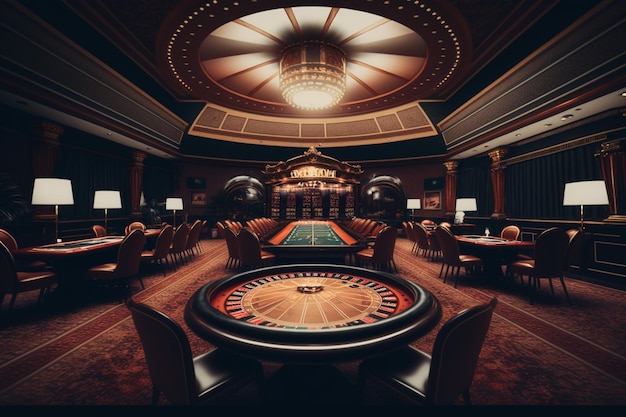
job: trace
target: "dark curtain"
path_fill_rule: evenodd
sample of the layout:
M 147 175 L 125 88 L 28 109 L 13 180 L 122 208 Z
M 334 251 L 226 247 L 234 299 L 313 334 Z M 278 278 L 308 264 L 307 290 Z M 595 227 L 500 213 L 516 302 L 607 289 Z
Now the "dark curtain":
M 150 203 L 153 199 L 158 206 L 162 215 L 165 209 L 165 202 L 167 197 L 185 197 L 177 195 L 179 188 L 179 179 L 180 175 L 178 169 L 162 161 L 158 165 L 155 161 L 147 160 L 145 164 L 142 179 L 142 190 L 144 194 L 145 203 Z
M 580 218 L 580 207 L 563 206 L 563 195 L 565 184 L 570 182 L 602 179 L 599 163 L 594 156 L 601 146 L 595 143 L 579 147 L 510 165 L 506 169 L 506 184 L 505 189 L 506 212 L 508 217 L 546 219 L 569 219 L 574 220 Z M 584 208 L 585 219 L 594 220 L 602 220 L 608 216 L 608 206 L 589 206 Z
M 61 151 L 55 168 L 55 176 L 71 179 L 72 183 L 74 202 L 74 206 L 65 206 L 59 209 L 59 218 L 88 218 L 103 217 L 103 209 L 93 210 L 94 191 L 99 190 L 119 190 L 122 198 L 122 209 L 109 210 L 108 216 L 113 217 L 127 215 L 131 211 L 130 200 L 129 167 L 129 159 L 116 158 L 109 155 L 94 153 L 79 149 L 67 147 Z
M 466 213 L 467 215 L 484 217 L 489 216 L 493 213 L 494 202 L 493 189 L 490 176 L 490 159 L 478 159 L 478 160 L 465 163 L 459 166 L 457 177 L 457 183 L 456 198 L 476 198 L 477 206 L 477 213 Z

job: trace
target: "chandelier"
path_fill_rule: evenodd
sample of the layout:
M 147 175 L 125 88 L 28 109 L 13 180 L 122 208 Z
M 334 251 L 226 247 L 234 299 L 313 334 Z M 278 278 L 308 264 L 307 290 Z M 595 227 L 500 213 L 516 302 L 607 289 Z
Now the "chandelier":
M 342 99 L 345 92 L 346 72 L 346 55 L 341 49 L 333 45 L 320 41 L 303 41 L 286 47 L 281 51 L 280 62 L 280 90 L 285 100 L 293 107 L 309 110 L 317 110 L 334 106 Z

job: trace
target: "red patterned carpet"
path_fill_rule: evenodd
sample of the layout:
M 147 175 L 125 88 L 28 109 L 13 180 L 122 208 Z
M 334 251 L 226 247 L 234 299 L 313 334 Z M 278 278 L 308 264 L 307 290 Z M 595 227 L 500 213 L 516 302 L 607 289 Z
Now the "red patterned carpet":
M 422 350 L 430 351 L 437 331 L 444 322 L 462 309 L 497 296 L 499 301 L 479 362 L 472 389 L 472 398 L 475 405 L 564 405 L 625 406 L 626 400 L 626 292 L 572 279 L 566 281 L 574 305 L 568 307 L 559 284 L 555 285 L 556 297 L 551 296 L 546 284 L 534 305 L 530 305 L 526 294 L 519 285 L 511 282 L 484 282 L 475 278 L 462 276 L 457 289 L 438 278 L 440 263 L 426 260 L 411 253 L 411 242 L 400 237 L 396 244 L 395 260 L 401 277 L 417 282 L 433 292 L 443 305 L 443 319 L 434 330 L 414 344 Z M 151 386 L 141 347 L 128 312 L 116 294 L 98 290 L 87 295 L 75 308 L 55 309 L 51 303 L 41 308 L 34 306 L 35 294 L 19 295 L 13 314 L 9 317 L 4 304 L 0 317 L 0 406 L 21 405 L 107 405 L 111 406 L 146 405 L 150 404 Z M 225 268 L 228 253 L 223 240 L 202 240 L 203 251 L 184 267 L 163 277 L 162 273 L 147 271 L 144 277 L 145 291 L 136 282 L 132 288 L 134 298 L 159 308 L 176 320 L 188 331 L 194 355 L 212 347 L 188 330 L 182 317 L 187 298 L 202 284 L 234 273 Z M 360 403 L 352 391 L 356 377 L 356 363 L 343 363 L 331 368 L 343 378 L 329 378 L 322 368 L 308 383 L 312 404 L 376 405 L 389 406 L 401 404 L 401 400 L 379 387 L 368 385 L 366 398 Z M 221 399 L 216 403 L 229 406 L 289 404 L 293 389 L 289 375 L 276 363 L 264 363 L 267 379 L 279 388 L 264 398 L 265 402 L 256 397 L 253 387 L 245 387 L 233 397 Z M 322 387 L 337 394 L 318 396 L 316 390 Z

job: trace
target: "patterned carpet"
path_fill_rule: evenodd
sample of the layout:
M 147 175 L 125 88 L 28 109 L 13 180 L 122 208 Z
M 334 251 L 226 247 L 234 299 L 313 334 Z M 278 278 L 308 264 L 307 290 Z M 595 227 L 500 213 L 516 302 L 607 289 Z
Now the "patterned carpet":
M 438 278 L 440 263 L 412 254 L 409 240 L 400 237 L 396 243 L 395 260 L 401 277 L 414 281 L 430 290 L 443 305 L 443 319 L 434 330 L 413 344 L 421 349 L 430 352 L 437 331 L 444 322 L 462 309 L 497 296 L 499 300 L 480 358 L 471 392 L 474 405 L 564 405 L 625 406 L 626 401 L 626 292 L 572 279 L 566 279 L 573 305 L 567 306 L 560 284 L 555 285 L 556 296 L 552 296 L 546 284 L 533 306 L 529 304 L 527 294 L 519 283 L 502 280 L 491 282 L 462 275 L 457 289 Z M 35 294 L 20 294 L 12 315 L 8 316 L 5 304 L 0 316 L 0 405 L 121 406 L 150 404 L 151 386 L 141 347 L 128 312 L 115 291 L 90 291 L 73 305 L 58 306 L 54 299 L 42 307 L 35 306 Z M 275 389 L 262 400 L 256 397 L 254 387 L 244 387 L 232 397 L 216 399 L 216 405 L 232 406 L 289 404 L 296 390 L 305 387 L 314 404 L 391 406 L 403 401 L 380 387 L 368 385 L 365 398 L 361 403 L 354 392 L 357 363 L 342 363 L 330 368 L 321 368 L 306 381 L 293 382 L 299 377 L 276 363 L 264 363 L 266 378 Z M 146 288 L 142 291 L 138 282 L 133 283 L 133 298 L 158 308 L 179 322 L 188 334 L 195 355 L 212 347 L 193 334 L 184 324 L 183 311 L 188 298 L 202 284 L 234 273 L 225 267 L 228 254 L 224 240 L 201 240 L 202 252 L 178 271 L 168 271 L 166 278 L 158 271 L 145 270 L 143 277 Z

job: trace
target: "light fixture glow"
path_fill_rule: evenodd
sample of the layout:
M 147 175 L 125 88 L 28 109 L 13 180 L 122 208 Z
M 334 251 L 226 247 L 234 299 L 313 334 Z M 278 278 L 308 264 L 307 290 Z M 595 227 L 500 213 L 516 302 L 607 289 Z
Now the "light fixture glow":
M 456 206 L 455 221 L 454 219 L 455 224 L 462 224 L 464 221 L 465 211 L 477 211 L 477 206 L 475 198 L 456 198 L 455 208 Z
M 108 227 L 107 223 L 108 219 L 108 209 L 118 209 L 122 208 L 121 201 L 121 196 L 119 191 L 111 190 L 97 190 L 94 194 L 94 198 L 93 209 L 104 209 L 104 216 L 105 214 L 104 222 L 104 226 L 108 234 Z
M 407 209 L 411 209 L 411 214 L 412 220 L 414 217 L 414 210 L 417 209 L 421 209 L 421 200 L 419 199 L 413 199 L 409 198 L 408 200 L 407 198 Z
M 31 205 L 55 205 L 55 241 L 59 241 L 58 234 L 58 205 L 73 205 L 74 203 L 71 180 L 58 178 L 36 178 L 34 181 L 33 191 Z
M 166 210 L 173 210 L 173 218 L 174 216 L 173 222 L 173 226 L 175 229 L 176 225 L 176 210 L 183 210 L 183 202 L 182 198 L 166 198 Z
M 584 181 L 568 183 L 565 184 L 564 192 L 563 205 L 565 206 L 580 205 L 580 212 L 581 230 L 584 230 L 584 223 L 583 214 L 585 205 L 608 205 L 609 203 L 605 182 L 602 180 L 593 180 L 589 181 Z
M 280 62 L 280 91 L 286 101 L 293 107 L 309 110 L 317 110 L 334 106 L 343 98 L 345 92 L 346 74 L 346 57 L 344 52 L 334 45 L 319 41 L 303 41 L 286 47 L 281 51 Z

